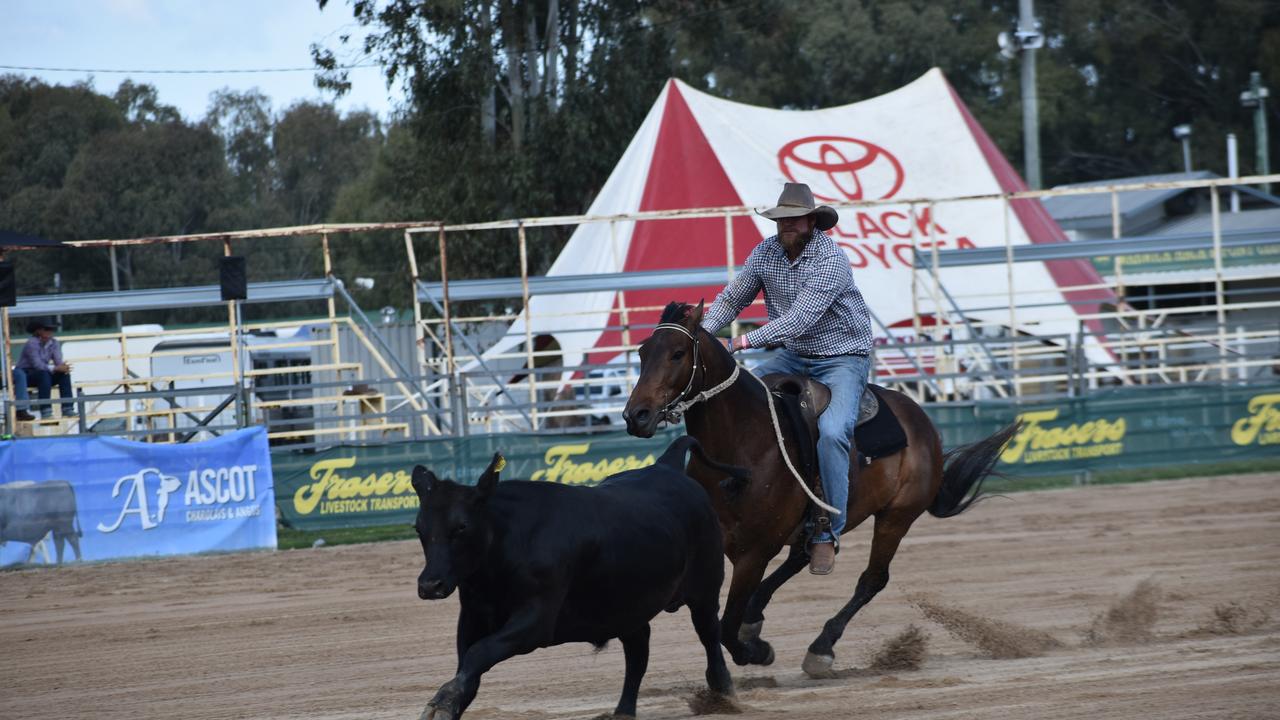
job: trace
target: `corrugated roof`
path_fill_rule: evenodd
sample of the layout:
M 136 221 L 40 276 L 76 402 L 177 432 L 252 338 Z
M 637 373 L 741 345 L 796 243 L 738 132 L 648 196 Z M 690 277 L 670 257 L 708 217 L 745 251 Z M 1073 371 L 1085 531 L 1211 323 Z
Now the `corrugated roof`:
M 1225 208 L 1220 214 L 1221 229 L 1225 231 L 1240 230 L 1275 230 L 1280 241 L 1280 207 L 1243 211 L 1236 213 L 1229 212 Z M 1160 226 L 1158 233 L 1163 234 L 1200 233 L 1212 234 L 1212 215 L 1207 213 L 1199 213 L 1177 218 L 1166 224 Z
M 1109 193 L 1102 192 L 1096 194 L 1053 197 L 1044 198 L 1042 202 L 1052 217 L 1059 222 L 1092 218 L 1109 218 L 1111 214 L 1111 197 Z M 1058 186 L 1056 188 L 1076 188 L 1207 179 L 1220 177 L 1211 171 L 1202 170 L 1189 173 L 1177 173 L 1117 178 Z M 1186 192 L 1184 188 L 1126 192 L 1118 193 L 1119 208 L 1122 218 L 1142 212 L 1181 193 Z

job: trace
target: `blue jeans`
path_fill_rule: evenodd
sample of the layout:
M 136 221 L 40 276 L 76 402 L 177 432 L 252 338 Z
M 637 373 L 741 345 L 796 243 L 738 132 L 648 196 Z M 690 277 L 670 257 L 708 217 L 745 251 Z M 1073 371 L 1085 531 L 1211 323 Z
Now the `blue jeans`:
M 63 417 L 70 417 L 75 414 L 75 406 L 71 400 L 73 394 L 70 374 L 66 373 L 20 368 L 14 368 L 12 373 L 17 410 L 29 410 L 29 384 L 35 383 L 39 400 L 50 400 L 54 383 L 58 385 L 62 399 Z M 52 405 L 46 405 L 39 408 L 42 417 L 52 417 Z
M 853 431 L 855 427 L 861 398 L 867 384 L 870 361 L 868 357 L 849 355 L 818 359 L 808 359 L 784 349 L 753 371 L 759 376 L 775 373 L 786 373 L 811 377 L 827 385 L 831 390 L 832 398 L 828 407 L 819 418 L 818 463 L 826 502 L 842 511 L 840 515 L 832 514 L 830 532 L 814 537 L 813 542 L 829 542 L 840 535 L 845 525 L 849 486 L 850 454 Z

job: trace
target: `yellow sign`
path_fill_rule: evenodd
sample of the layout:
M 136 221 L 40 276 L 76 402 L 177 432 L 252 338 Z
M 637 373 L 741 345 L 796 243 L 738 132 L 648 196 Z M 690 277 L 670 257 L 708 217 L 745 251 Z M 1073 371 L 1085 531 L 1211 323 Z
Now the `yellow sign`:
M 531 479 L 572 485 L 593 484 L 601 481 L 610 475 L 655 464 L 655 456 L 650 454 L 640 459 L 634 455 L 604 459 L 594 462 L 577 462 L 573 459 L 590 451 L 590 442 L 584 443 L 555 445 L 548 449 L 544 456 L 544 462 L 547 467 L 533 472 Z
M 293 502 L 296 512 L 306 515 L 318 510 L 322 514 L 397 510 L 417 508 L 418 501 L 412 487 L 410 475 L 403 470 L 345 477 L 339 471 L 352 469 L 358 461 L 356 457 L 341 457 L 318 461 L 311 466 L 309 473 L 312 482 L 299 487 L 294 494 Z
M 1254 396 L 1247 405 L 1248 416 L 1233 423 L 1231 434 L 1232 441 L 1237 445 L 1248 445 L 1256 443 L 1260 445 L 1280 444 L 1280 393 Z
M 1001 460 L 1007 463 L 1030 463 L 1073 460 L 1120 455 L 1123 451 L 1123 440 L 1126 430 L 1126 422 L 1123 417 L 1112 419 L 1101 419 L 1063 426 L 1051 426 L 1046 424 L 1058 419 L 1060 410 L 1056 408 L 1022 413 L 1017 418 L 1025 424 L 1002 453 Z

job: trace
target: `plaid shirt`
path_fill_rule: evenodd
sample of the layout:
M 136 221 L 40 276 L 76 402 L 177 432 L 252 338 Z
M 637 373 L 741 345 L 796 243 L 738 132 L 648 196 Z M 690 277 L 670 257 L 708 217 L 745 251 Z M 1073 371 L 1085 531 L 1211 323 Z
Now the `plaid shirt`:
M 873 339 L 868 308 L 854 281 L 847 257 L 827 234 L 815 229 L 810 241 L 795 262 L 790 261 L 776 236 L 771 236 L 760 243 L 747 259 L 743 271 L 719 294 L 702 321 L 703 326 L 714 334 L 738 316 L 763 288 L 769 323 L 745 335 L 751 348 L 760 348 L 780 344 L 792 352 L 810 356 L 829 356 L 854 353 L 869 354 Z
M 25 370 L 39 370 L 52 371 L 54 366 L 61 365 L 64 361 L 57 338 L 50 338 L 47 343 L 43 342 L 37 336 L 31 336 L 25 345 L 16 366 Z

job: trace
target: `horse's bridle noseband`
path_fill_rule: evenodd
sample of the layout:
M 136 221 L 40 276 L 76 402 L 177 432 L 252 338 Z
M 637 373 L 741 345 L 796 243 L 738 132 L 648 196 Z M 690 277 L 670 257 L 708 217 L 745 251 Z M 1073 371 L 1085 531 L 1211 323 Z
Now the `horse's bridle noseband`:
M 729 378 L 715 387 L 699 393 L 687 400 L 685 399 L 693 389 L 699 368 L 700 352 L 700 344 L 697 336 L 682 325 L 675 323 L 660 323 L 654 329 L 654 333 L 664 329 L 676 330 L 688 337 L 693 343 L 693 364 L 689 380 L 684 390 L 675 397 L 657 413 L 660 418 L 672 424 L 678 424 L 686 411 L 695 404 L 708 400 L 729 387 L 737 380 L 741 367 L 735 363 L 734 369 Z

